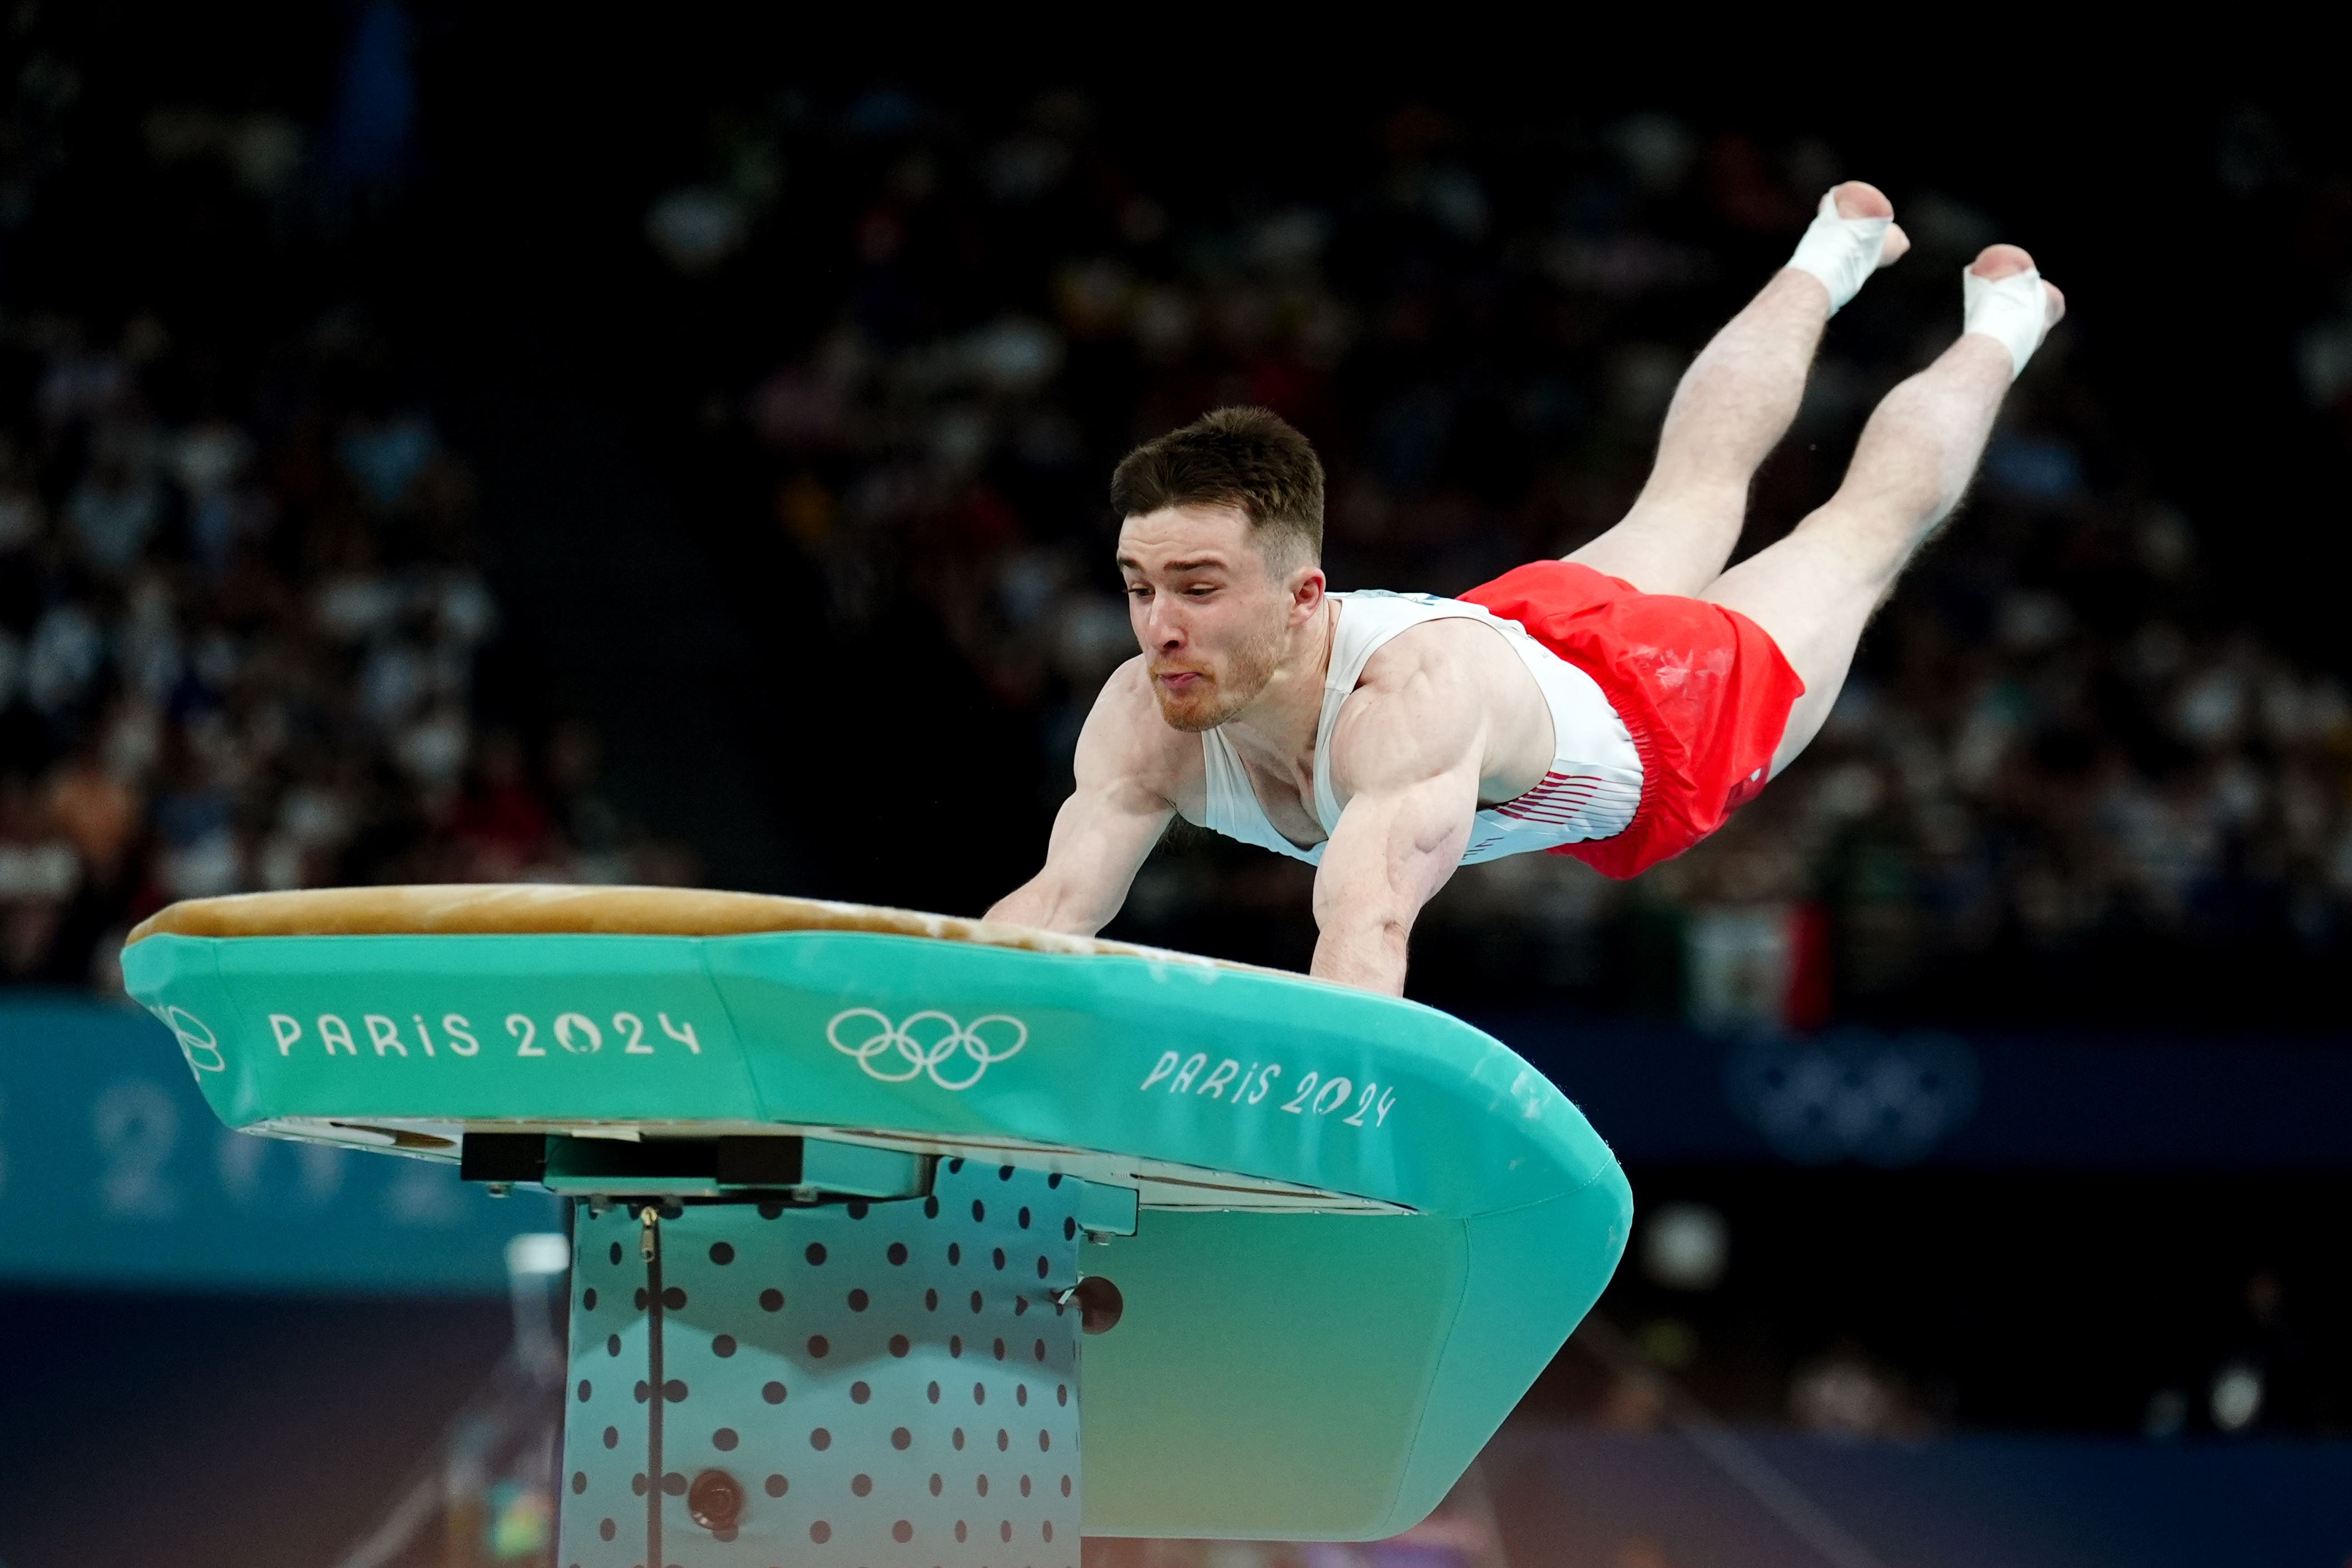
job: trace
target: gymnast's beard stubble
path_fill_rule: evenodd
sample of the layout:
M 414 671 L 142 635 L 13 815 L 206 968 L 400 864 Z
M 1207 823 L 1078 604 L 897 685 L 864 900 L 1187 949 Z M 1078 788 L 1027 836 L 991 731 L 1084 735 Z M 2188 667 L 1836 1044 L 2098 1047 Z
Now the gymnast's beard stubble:
M 1164 720 L 1172 727 L 1184 733 L 1199 733 L 1222 726 L 1259 696 L 1271 682 L 1278 662 L 1282 638 L 1279 630 L 1236 647 L 1215 670 L 1202 670 L 1189 665 L 1171 664 L 1167 669 L 1187 669 L 1203 677 L 1202 684 L 1207 689 L 1174 695 L 1155 678 L 1152 688 Z M 1152 672 L 1155 677 L 1162 671 L 1156 668 Z

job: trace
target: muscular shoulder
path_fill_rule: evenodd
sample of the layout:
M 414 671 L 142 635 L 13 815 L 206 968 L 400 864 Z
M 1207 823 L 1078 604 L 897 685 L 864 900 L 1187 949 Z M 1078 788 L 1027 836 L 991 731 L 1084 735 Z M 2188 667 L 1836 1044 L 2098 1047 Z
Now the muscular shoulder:
M 1106 682 L 1090 712 L 1080 737 L 1077 763 L 1081 779 L 1117 780 L 1152 790 L 1180 808 L 1201 792 L 1203 767 L 1200 737 L 1172 728 L 1161 716 L 1141 656 L 1126 661 Z
M 1399 633 L 1371 656 L 1342 713 L 1333 744 L 1334 780 L 1349 794 L 1378 779 L 1422 777 L 1467 763 L 1475 767 L 1483 751 L 1493 680 L 1493 654 L 1513 657 L 1493 630 L 1465 619 L 1423 622 Z
M 1450 617 L 1414 623 L 1399 632 L 1371 655 L 1359 679 L 1359 690 L 1397 694 L 1417 688 L 1435 694 L 1475 693 L 1502 667 L 1517 667 L 1517 659 L 1493 626 L 1473 619 Z

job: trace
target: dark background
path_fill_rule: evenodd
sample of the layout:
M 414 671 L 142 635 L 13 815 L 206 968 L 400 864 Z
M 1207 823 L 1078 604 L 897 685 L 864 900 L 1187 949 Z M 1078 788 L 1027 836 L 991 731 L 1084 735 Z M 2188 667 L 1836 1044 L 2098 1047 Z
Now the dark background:
M 0 622 L 27 673 L 72 607 L 103 635 L 80 681 L 12 674 L 0 713 L 0 954 L 16 981 L 106 989 L 123 928 L 172 897 L 260 886 L 528 876 L 704 883 L 974 914 L 1034 868 L 1092 685 L 1120 655 L 1105 476 L 1128 444 L 1224 401 L 1267 401 L 1308 430 L 1331 466 L 1333 584 L 1454 591 L 1605 528 L 1637 487 L 1671 375 L 1786 255 L 1822 186 L 1852 176 L 1884 184 L 1919 248 L 1833 322 L 1807 413 L 1758 484 L 1751 549 L 1827 496 L 1871 402 L 1954 330 L 1953 272 L 1987 239 L 2022 242 L 2069 295 L 2070 316 L 2020 384 L 1975 495 L 1873 629 L 1848 714 L 1721 839 L 1629 887 L 1539 856 L 1465 873 L 1417 934 L 1412 994 L 1479 1019 L 1536 1019 L 1662 1067 L 1706 1028 L 2067 1032 L 2116 1049 L 2194 1047 L 2217 1119 L 2231 1115 L 2233 1040 L 2342 1051 L 2338 984 L 2352 925 L 2352 742 L 2340 599 L 2352 421 L 2352 152 L 2335 95 L 2084 68 L 2024 110 L 1989 112 L 1977 88 L 1831 90 L 1649 80 L 1589 51 L 1557 70 L 1409 58 L 1307 71 L 1284 49 L 1042 64 L 954 40 L 861 59 L 820 56 L 788 25 L 710 12 L 593 25 L 518 7 L 22 7 L 10 15 L 0 217 L 0 479 L 36 520 L 0 546 Z M 2351 1408 L 2342 1157 L 2140 1153 L 2060 1171 L 2040 1154 L 1909 1170 L 1755 1156 L 1633 1163 L 1643 1214 L 1686 1200 L 1724 1219 L 1732 1265 L 1710 1290 L 1678 1290 L 1630 1261 L 1601 1311 L 1731 1418 L 1896 1436 L 2026 1428 L 2185 1443 L 2339 1437 Z M 0 1553 L 36 1563 L 103 1539 L 131 1561 L 251 1521 L 287 1562 L 320 1560 L 364 1524 L 504 1343 L 504 1306 L 24 1292 L 0 1299 L 2 1330 L 35 1375 L 7 1380 Z M 1109 934 L 1301 968 L 1312 944 L 1307 870 L 1178 831 Z M 1811 998 L 1790 1017 L 1791 975 L 1724 1016 L 1703 1004 L 1707 934 L 1755 912 L 1807 931 Z M 1529 1397 L 1529 1419 L 1651 1420 L 1574 1347 Z M 217 426 L 246 443 L 234 479 L 207 488 L 174 444 Z M 2263 1379 L 2259 1415 L 2222 1431 L 2210 1393 L 2237 1365 Z M 1821 1413 L 1825 1373 L 1875 1392 L 1863 1418 Z M 322 608 L 339 584 L 375 594 L 347 625 Z

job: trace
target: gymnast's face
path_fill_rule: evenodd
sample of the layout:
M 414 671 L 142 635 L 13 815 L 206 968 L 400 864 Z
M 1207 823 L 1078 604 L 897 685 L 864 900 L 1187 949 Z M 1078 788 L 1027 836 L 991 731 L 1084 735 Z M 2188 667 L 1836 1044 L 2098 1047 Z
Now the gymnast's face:
M 1183 506 L 1128 517 L 1120 531 L 1118 561 L 1126 583 L 1130 616 L 1161 713 L 1171 727 L 1192 733 L 1225 723 L 1265 690 L 1297 632 L 1320 607 L 1325 576 L 1313 561 L 1284 559 L 1278 540 L 1271 559 L 1243 511 L 1224 506 Z

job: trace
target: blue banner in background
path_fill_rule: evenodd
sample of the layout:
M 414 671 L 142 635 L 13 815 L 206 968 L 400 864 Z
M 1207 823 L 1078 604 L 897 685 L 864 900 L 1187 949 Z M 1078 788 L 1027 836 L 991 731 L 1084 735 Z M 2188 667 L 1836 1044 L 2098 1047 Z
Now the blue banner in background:
M 561 1229 L 561 1204 L 538 1193 L 499 1199 L 462 1183 L 454 1166 L 252 1136 L 224 1128 L 198 1093 L 173 1034 L 134 1006 L 53 992 L 0 998 L 0 1276 L 5 1284 L 348 1292 L 488 1293 L 505 1291 L 504 1245 L 514 1233 Z
M 1555 1015 L 1525 1013 L 1473 1018 L 1559 1083 L 1626 1164 L 2216 1171 L 2352 1170 L 2352 1042 L 2215 1041 L 1845 1030 L 1807 1038 L 1718 1039 L 1676 1026 L 1575 1022 Z M 515 1233 L 562 1228 L 558 1201 L 523 1191 L 501 1200 L 460 1182 L 451 1166 L 249 1136 L 223 1128 L 199 1096 L 172 1034 L 135 1007 L 58 991 L 0 1000 L 0 1284 L 470 1294 L 504 1290 L 504 1243 Z
M 1554 1081 L 1627 1165 L 1773 1165 L 2109 1171 L 2340 1171 L 2352 1169 L 2352 1039 L 2186 1039 L 2081 1032 L 1966 1034 L 1929 1030 L 1837 1029 L 1811 1036 L 1713 1037 L 1681 1026 L 1578 1022 L 1545 1013 L 1471 1016 Z

